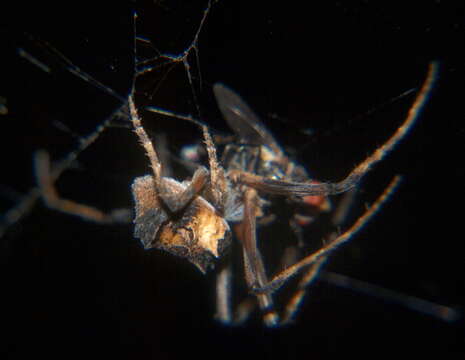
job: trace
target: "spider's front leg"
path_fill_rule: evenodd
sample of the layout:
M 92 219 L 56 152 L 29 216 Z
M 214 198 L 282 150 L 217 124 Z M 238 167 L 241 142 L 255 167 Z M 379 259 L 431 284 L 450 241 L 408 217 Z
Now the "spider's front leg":
M 396 176 L 382 194 L 375 202 L 350 228 L 318 250 L 302 259 L 293 265 L 287 268 L 274 277 L 269 283 L 264 286 L 255 288 L 254 291 L 258 294 L 266 293 L 275 291 L 291 278 L 306 268 L 311 266 L 315 269 L 311 271 L 306 275 L 299 286 L 304 287 L 314 279 L 320 266 L 324 263 L 324 259 L 340 246 L 352 239 L 355 234 L 360 231 L 363 227 L 380 209 L 384 205 L 401 181 L 400 177 Z
M 174 179 L 161 176 L 162 166 L 152 142 L 143 128 L 132 98 L 129 98 L 129 104 L 131 119 L 135 131 L 150 160 L 153 175 L 148 175 L 134 179 L 132 189 L 136 205 L 135 230 L 135 237 L 139 238 L 146 249 L 157 248 L 187 259 L 203 272 L 213 265 L 215 259 L 221 256 L 229 245 L 230 234 L 229 225 L 213 205 L 200 195 L 209 177 L 208 171 L 202 167 L 197 169 L 191 181 L 182 183 Z
M 203 189 L 208 179 L 209 173 L 204 167 L 199 167 L 195 172 L 191 180 L 185 188 L 180 192 L 173 191 L 169 181 L 167 181 L 163 178 L 159 181 L 157 190 L 158 194 L 162 199 L 164 204 L 169 208 L 171 212 L 176 213 L 185 208 Z
M 265 286 L 268 282 L 260 251 L 257 247 L 256 230 L 257 202 L 259 201 L 257 193 L 253 188 L 246 188 L 244 195 L 244 210 L 243 221 L 235 226 L 235 231 L 236 235 L 239 239 L 242 245 L 244 266 L 245 276 L 249 290 Z M 274 308 L 273 300 L 271 294 L 267 293 L 256 294 L 256 296 L 259 306 L 263 314 L 263 319 L 266 325 L 270 327 L 279 325 L 279 318 Z
M 426 78 L 411 107 L 405 120 L 389 138 L 369 156 L 359 164 L 342 180 L 338 182 L 328 183 L 297 182 L 284 180 L 276 180 L 242 171 L 237 171 L 235 175 L 240 182 L 261 191 L 272 194 L 303 197 L 308 196 L 325 195 L 334 195 L 348 191 L 357 185 L 360 180 L 374 165 L 380 161 L 395 148 L 413 126 L 418 118 L 432 90 L 439 71 L 439 64 L 436 62 L 431 62 L 428 71 Z
M 135 106 L 133 98 L 129 97 L 129 107 L 134 130 L 137 135 L 149 158 L 153 172 L 153 179 L 157 194 L 163 201 L 165 205 L 169 208 L 171 212 L 175 213 L 186 207 L 202 190 L 209 176 L 208 172 L 204 167 L 200 167 L 196 170 L 190 183 L 183 189 L 174 189 L 170 180 L 161 176 L 162 172 L 162 166 L 154 146 L 144 129 L 142 125 Z

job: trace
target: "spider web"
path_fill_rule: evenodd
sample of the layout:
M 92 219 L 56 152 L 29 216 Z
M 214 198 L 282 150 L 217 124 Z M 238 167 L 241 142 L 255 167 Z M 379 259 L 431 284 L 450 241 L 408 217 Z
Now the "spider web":
M 412 55 L 412 46 L 429 53 L 431 34 L 423 37 L 416 29 L 427 29 L 425 24 L 409 23 L 414 16 L 398 19 L 398 12 L 368 4 L 355 9 L 334 3 L 310 13 L 274 5 L 265 8 L 242 3 L 242 9 L 225 1 L 214 5 L 199 38 L 202 81 L 193 47 L 189 57 L 192 86 L 181 63 L 160 54 L 182 54 L 192 43 L 207 3 L 191 8 L 181 2 L 162 1 L 154 3 L 139 3 L 137 34 L 151 43 L 138 43 L 139 60 L 156 59 L 148 64 L 156 69 L 142 77 L 137 90 L 141 107 L 150 105 L 197 117 L 199 110 L 216 129 L 225 130 L 209 94 L 205 99 L 201 89 L 219 80 L 233 87 L 265 119 L 267 113 L 277 114 L 276 120 L 265 122 L 282 145 L 305 150 L 296 153 L 316 178 L 333 180 L 344 175 L 394 129 L 410 103 L 399 103 L 374 116 L 351 122 L 349 127 L 344 121 L 420 84 L 429 57 Z M 30 310 L 32 297 L 45 314 L 60 314 L 78 329 L 87 329 L 96 311 L 85 314 L 93 301 L 83 294 L 96 293 L 106 302 L 99 310 L 120 311 L 124 302 L 134 305 L 132 315 L 143 323 L 145 342 L 163 349 L 162 341 L 154 341 L 161 332 L 177 336 L 186 323 L 204 324 L 211 316 L 213 305 L 198 294 L 211 294 L 212 278 L 205 281 L 184 262 L 174 258 L 166 260 L 154 253 L 143 257 L 129 227 L 104 227 L 86 223 L 35 204 L 30 213 L 8 228 L 2 239 L 2 261 L 14 254 L 5 274 L 16 274 L 6 287 L 15 306 L 25 313 L 16 310 L 12 335 L 18 339 L 33 338 L 40 330 L 30 322 L 44 323 L 44 317 Z M 36 42 L 24 36 L 24 32 L 48 42 L 88 74 L 124 98 L 129 94 L 133 77 L 133 25 L 129 10 L 115 7 L 102 13 L 82 6 L 74 21 L 64 19 L 44 30 L 38 24 L 51 21 L 46 9 L 28 9 L 32 15 L 16 26 L 13 41 L 9 35 L 3 44 L 12 58 L 10 66 L 2 66 L 2 105 L 8 109 L 8 117 L 1 115 L 2 186 L 1 211 L 3 215 L 35 186 L 31 154 L 38 148 L 45 148 L 57 162 L 75 149 L 80 140 L 108 119 L 122 101 L 63 69 L 56 61 L 36 51 Z M 430 202 L 426 206 L 418 200 L 430 192 L 431 164 L 427 159 L 437 159 L 437 155 L 421 150 L 430 146 L 425 134 L 433 129 L 434 118 L 426 115 L 405 145 L 368 177 L 360 196 L 360 205 L 373 199 L 393 174 L 405 173 L 405 183 L 386 210 L 351 246 L 341 250 L 330 262 L 331 269 L 419 296 L 454 304 L 454 290 L 463 283 L 454 279 L 454 256 L 429 242 L 431 228 L 447 229 Z M 384 327 L 391 330 L 391 341 L 398 341 L 403 334 L 415 343 L 410 334 L 419 332 L 444 344 L 450 331 L 416 315 L 389 309 L 382 303 L 319 285 L 308 299 L 298 327 L 306 343 L 311 339 L 329 339 L 340 346 L 358 343 L 361 338 L 381 343 L 370 330 Z M 133 178 L 149 171 L 144 153 L 123 119 L 107 127 L 96 142 L 79 156 L 57 182 L 61 195 L 104 209 L 132 205 L 128 188 Z M 183 121 L 143 113 L 144 125 L 154 134 L 167 131 L 173 148 L 199 138 L 196 127 Z M 239 349 L 241 342 L 224 344 L 231 334 L 220 329 L 216 337 L 219 351 Z M 47 73 L 17 53 L 20 47 L 53 71 Z M 104 46 L 109 42 L 119 50 L 106 56 Z M 263 241 L 274 241 L 278 234 L 262 233 Z M 90 31 L 72 35 L 85 22 Z M 76 304 L 76 314 L 71 314 L 67 304 Z M 18 108 L 28 116 L 13 117 Z M 391 15 L 389 26 L 384 23 L 386 11 Z M 98 28 L 106 31 L 93 40 Z M 449 264 L 437 263 L 438 258 L 448 259 Z M 28 91 L 12 90 L 22 88 L 26 80 Z M 189 295 L 189 306 L 185 306 L 186 290 Z M 292 345 L 299 337 L 294 338 L 286 337 Z M 384 26 L 401 31 L 380 30 Z M 297 130 L 308 130 L 310 137 Z M 425 337 L 416 345 L 426 344 Z M 365 27 L 357 25 L 361 18 Z
M 50 81 L 54 87 L 47 85 L 43 96 L 34 102 L 27 99 L 23 101 L 39 108 L 38 114 L 25 113 L 23 119 L 14 119 L 19 116 L 15 101 L 19 96 L 12 91 L 5 95 L 12 101 L 9 124 L 35 122 L 40 123 L 41 131 L 48 134 L 26 149 L 21 145 L 22 159 L 27 158 L 36 149 L 42 148 L 49 152 L 55 163 L 52 168 L 52 177 L 57 181 L 71 166 L 80 166 L 77 160 L 82 152 L 95 142 L 108 127 L 131 128 L 123 107 L 135 81 L 135 95 L 144 103 L 154 105 L 159 109 L 172 107 L 198 117 L 200 113 L 199 96 L 202 86 L 199 63 L 199 36 L 211 7 L 211 1 L 196 6 L 182 7 L 188 16 L 188 26 L 175 25 L 171 15 L 177 12 L 180 4 L 152 6 L 157 10 L 157 18 L 149 11 L 141 11 L 142 16 L 130 18 L 130 8 L 122 8 L 114 17 L 121 16 L 126 12 L 126 22 L 118 24 L 123 35 L 118 37 L 113 25 L 106 25 L 111 31 L 100 32 L 97 36 L 91 37 L 91 31 L 72 35 L 86 45 L 85 50 L 96 55 L 100 68 L 95 69 L 92 75 L 86 69 L 89 65 L 89 59 L 77 58 L 74 50 L 70 56 L 53 43 L 64 39 L 44 40 L 51 34 L 45 29 L 38 30 L 30 25 L 27 30 L 11 44 L 10 53 L 16 55 L 30 74 L 28 91 L 35 97 L 39 92 L 31 83 Z M 4 212 L 0 227 L 0 236 L 30 212 L 40 196 L 40 191 L 32 185 L 27 191 L 14 180 L 15 184 L 2 183 L 2 192 L 6 200 L 16 204 Z M 155 19 L 159 25 L 144 33 L 146 26 L 136 30 L 136 24 L 144 23 L 144 17 L 151 16 L 151 23 Z M 162 126 L 154 126 L 153 132 L 160 133 L 171 125 L 164 119 L 153 120 L 153 115 L 151 121 Z M 21 169 L 17 175 L 28 183 L 27 178 L 33 178 L 28 170 Z M 100 13 L 87 21 L 95 21 L 102 26 Z M 86 90 L 66 90 L 74 85 L 78 89 L 78 82 Z M 63 41 L 76 45 L 73 37 L 67 37 Z M 20 160 L 18 156 L 13 161 L 26 164 L 31 162 Z M 9 132 L 20 135 L 20 130 L 14 129 Z M 23 138 L 20 143 L 25 144 L 31 138 Z M 112 48 L 113 54 L 106 54 Z M 91 104 L 86 110 L 84 104 Z M 124 151 L 124 158 L 130 155 Z M 71 108 L 71 116 L 66 113 Z M 160 24 L 161 17 L 166 21 Z M 61 23 L 54 26 L 62 28 Z M 169 34 L 163 38 L 160 34 Z M 9 89 L 16 89 L 10 84 Z

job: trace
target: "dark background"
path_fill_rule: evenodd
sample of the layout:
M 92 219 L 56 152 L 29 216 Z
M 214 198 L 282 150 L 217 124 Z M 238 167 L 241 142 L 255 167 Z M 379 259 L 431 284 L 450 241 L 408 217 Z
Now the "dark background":
M 360 215 L 364 203 L 373 201 L 396 173 L 404 176 L 401 186 L 379 215 L 352 241 L 331 258 L 328 269 L 405 293 L 463 310 L 463 257 L 462 212 L 464 171 L 462 150 L 465 132 L 462 106 L 463 82 L 463 3 L 423 1 L 417 7 L 407 8 L 386 2 L 326 2 L 322 5 L 236 1 L 221 1 L 213 6 L 199 40 L 201 86 L 194 57 L 190 57 L 202 118 L 217 131 L 228 131 L 216 109 L 210 87 L 219 80 L 237 90 L 266 122 L 277 138 L 319 180 L 338 180 L 388 137 L 402 121 L 414 97 L 409 95 L 389 104 L 389 100 L 422 83 L 430 60 L 439 60 L 442 68 L 432 96 L 415 128 L 396 150 L 364 179 L 352 217 Z M 38 203 L 30 214 L 11 227 L 0 240 L 2 272 L 1 315 L 2 336 L 0 351 L 5 359 L 25 359 L 35 355 L 56 358 L 160 358 L 246 356 L 262 358 L 327 357 L 332 354 L 437 353 L 445 357 L 464 357 L 463 320 L 450 324 L 356 292 L 332 287 L 322 282 L 312 286 L 294 325 L 281 329 L 263 329 L 256 314 L 250 323 L 240 328 L 227 328 L 214 322 L 214 275 L 204 276 L 184 261 L 159 252 L 145 252 L 132 235 L 132 226 L 101 226 L 50 210 Z M 45 53 L 30 36 L 45 40 L 77 65 L 123 97 L 129 92 L 133 75 L 132 3 L 96 9 L 94 4 L 41 5 L 8 10 L 2 21 L 2 56 L 0 96 L 7 98 L 9 114 L 1 117 L 1 212 L 8 210 L 34 183 L 32 152 L 45 147 L 56 160 L 76 147 L 77 139 L 53 124 L 58 120 L 80 135 L 86 134 L 107 118 L 120 102 L 72 75 Z M 124 128 L 109 128 L 56 184 L 63 196 L 105 209 L 132 205 L 129 188 L 133 178 L 149 172 L 145 156 L 132 131 Z M 180 1 L 138 2 L 138 34 L 150 39 L 162 53 L 178 53 L 189 45 L 205 6 L 202 2 L 187 5 Z M 197 114 L 183 66 L 177 66 L 159 83 L 167 68 L 143 79 L 138 90 L 142 104 L 152 104 L 183 113 Z M 150 133 L 166 132 L 173 152 L 201 136 L 195 128 L 178 120 L 143 115 Z M 16 55 L 19 46 L 53 68 L 49 75 Z M 280 241 L 279 225 L 273 239 L 262 234 L 261 241 Z M 156 53 L 148 47 L 143 54 Z M 152 98 L 144 96 L 156 89 Z

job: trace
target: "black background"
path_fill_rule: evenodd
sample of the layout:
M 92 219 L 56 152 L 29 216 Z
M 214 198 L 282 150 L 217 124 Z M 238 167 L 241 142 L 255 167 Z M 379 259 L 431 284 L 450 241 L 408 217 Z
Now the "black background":
M 353 218 L 359 215 L 364 203 L 373 201 L 396 173 L 405 176 L 401 186 L 379 215 L 350 243 L 333 256 L 328 269 L 435 302 L 460 308 L 463 304 L 463 258 L 462 212 L 464 171 L 462 150 L 465 132 L 461 96 L 463 92 L 463 3 L 420 1 L 418 7 L 407 8 L 387 2 L 354 1 L 317 4 L 222 1 L 213 6 L 199 40 L 202 83 L 198 96 L 203 119 L 219 131 L 228 131 L 216 110 L 211 91 L 212 84 L 220 80 L 238 91 L 250 103 L 285 147 L 291 147 L 316 179 L 339 180 L 397 128 L 414 98 L 411 94 L 383 107 L 384 103 L 423 82 L 429 61 L 439 60 L 442 68 L 431 99 L 412 132 L 385 161 L 364 179 Z M 29 215 L 11 227 L 0 241 L 2 269 L 1 312 L 2 339 L 0 351 L 9 359 L 25 359 L 34 356 L 77 358 L 98 356 L 108 358 L 160 358 L 246 356 L 262 358 L 327 357 L 332 354 L 437 353 L 447 357 L 464 357 L 463 320 L 452 325 L 371 297 L 319 283 L 312 287 L 295 324 L 282 329 L 265 330 L 257 319 L 240 328 L 227 328 L 214 322 L 214 275 L 205 276 L 183 261 L 158 252 L 144 252 L 132 235 L 132 226 L 100 226 L 37 205 Z M 129 92 L 132 76 L 132 3 L 96 9 L 94 4 L 41 5 L 6 11 L 11 16 L 2 20 L 1 96 L 8 99 L 9 116 L 1 116 L 2 213 L 15 203 L 14 192 L 25 193 L 33 185 L 32 152 L 45 147 L 56 160 L 77 146 L 75 138 L 52 124 L 61 121 L 78 134 L 85 135 L 113 111 L 119 101 L 63 70 L 37 48 L 26 33 L 47 41 L 85 71 L 123 96 Z M 76 168 L 65 173 L 56 185 L 64 196 L 106 209 L 132 205 L 129 188 L 133 178 L 149 172 L 145 157 L 133 133 L 125 128 L 110 128 L 80 157 Z M 148 38 L 164 53 L 178 53 L 188 46 L 201 17 L 204 3 L 162 2 L 137 2 L 138 34 Z M 141 101 L 184 113 L 197 113 L 182 65 L 173 69 L 150 101 L 146 96 Z M 148 129 L 167 133 L 173 151 L 200 137 L 195 128 L 180 121 L 143 114 Z M 16 55 L 20 46 L 53 68 L 49 75 Z M 156 81 L 147 77 L 141 86 L 148 91 Z M 190 57 L 195 83 L 199 84 L 195 61 Z M 280 241 L 269 237 L 261 241 Z

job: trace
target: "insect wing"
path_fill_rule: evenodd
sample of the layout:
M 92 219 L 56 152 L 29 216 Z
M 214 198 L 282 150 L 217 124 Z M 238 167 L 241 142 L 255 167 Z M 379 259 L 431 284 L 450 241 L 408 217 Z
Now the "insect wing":
M 269 131 L 265 127 L 258 117 L 239 95 L 225 85 L 217 82 L 213 87 L 214 94 L 221 112 L 230 127 L 240 138 L 244 143 L 259 145 L 267 145 L 277 155 L 281 155 L 282 152 L 279 146 Z

